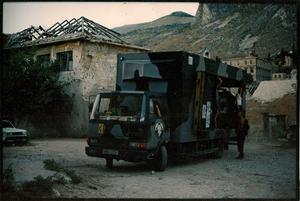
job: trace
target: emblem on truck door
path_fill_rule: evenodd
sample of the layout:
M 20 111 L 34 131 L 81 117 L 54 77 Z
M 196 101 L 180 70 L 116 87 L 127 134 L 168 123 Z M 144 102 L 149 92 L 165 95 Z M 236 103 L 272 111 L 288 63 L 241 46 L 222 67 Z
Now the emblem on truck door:
M 98 133 L 101 135 L 103 135 L 105 130 L 105 125 L 103 123 L 99 123 L 98 129 Z
M 164 125 L 162 121 L 157 121 L 155 124 L 154 129 L 158 136 L 160 137 L 164 131 Z

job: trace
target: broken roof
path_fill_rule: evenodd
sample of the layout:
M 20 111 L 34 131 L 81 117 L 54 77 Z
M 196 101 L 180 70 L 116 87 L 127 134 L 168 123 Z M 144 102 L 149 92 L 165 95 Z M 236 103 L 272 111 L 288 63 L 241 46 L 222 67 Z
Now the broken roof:
M 117 45 L 121 45 L 133 47 L 140 49 L 144 49 L 144 48 L 133 46 L 126 42 L 120 38 L 120 34 L 95 22 L 92 21 L 84 17 L 80 17 L 79 19 L 65 20 L 61 23 L 58 22 L 46 30 L 40 26 L 38 27 L 33 27 L 33 26 L 15 34 L 11 35 L 6 46 L 8 48 L 14 48 L 47 44 L 78 39 L 83 39 L 90 40 L 94 42 L 104 42 L 113 44 Z
M 295 94 L 297 91 L 297 80 L 272 80 L 268 81 L 262 81 L 257 88 L 251 98 L 260 102 L 271 102 L 277 99 L 282 97 L 287 94 Z

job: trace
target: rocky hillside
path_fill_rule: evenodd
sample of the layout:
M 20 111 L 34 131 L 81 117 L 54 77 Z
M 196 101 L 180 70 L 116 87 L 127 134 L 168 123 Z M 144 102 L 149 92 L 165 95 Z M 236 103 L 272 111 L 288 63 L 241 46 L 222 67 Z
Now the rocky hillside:
M 281 49 L 291 49 L 293 45 L 296 45 L 297 30 L 296 9 L 296 5 L 270 4 L 224 4 L 200 3 L 195 18 L 182 12 L 176 12 L 148 23 L 129 25 L 117 28 L 114 30 L 121 32 L 125 40 L 131 43 L 149 48 L 154 51 L 183 50 L 202 54 L 206 50 L 210 52 L 213 58 L 217 56 L 225 58 L 242 55 L 246 55 L 255 50 L 260 57 L 266 57 L 269 53 L 273 54 Z
M 113 30 L 119 32 L 117 33 L 125 34 L 130 33 L 128 34 L 133 34 L 132 31 L 140 30 L 144 30 L 149 29 L 160 27 L 179 25 L 190 24 L 193 22 L 194 18 L 194 16 L 187 14 L 188 13 L 177 11 L 179 12 L 175 12 L 167 16 L 165 16 L 151 22 L 137 24 L 127 25 L 115 28 Z
M 160 18 L 151 22 L 138 24 L 134 25 L 127 25 L 113 29 L 114 30 L 122 34 L 123 39 L 131 43 L 153 49 L 154 47 L 159 45 L 162 41 L 172 35 L 180 33 L 182 30 L 186 30 L 190 28 L 192 23 L 194 22 L 194 16 L 188 14 L 183 12 L 175 12 L 171 14 Z

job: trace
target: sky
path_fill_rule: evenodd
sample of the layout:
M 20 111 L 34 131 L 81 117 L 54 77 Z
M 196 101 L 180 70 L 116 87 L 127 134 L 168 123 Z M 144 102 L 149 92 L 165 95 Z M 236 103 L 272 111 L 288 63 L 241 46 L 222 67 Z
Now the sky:
M 63 22 L 65 19 L 70 20 L 73 18 L 79 18 L 83 16 L 91 20 L 109 28 L 113 28 L 128 24 L 133 24 L 152 21 L 166 15 L 168 15 L 176 11 L 183 11 L 192 15 L 195 15 L 199 4 L 195 2 L 175 2 L 169 3 L 143 2 L 139 3 L 113 2 L 49 2 L 5 2 L 3 5 L 3 24 L 2 22 L 3 33 L 15 33 L 30 27 L 31 25 L 36 26 L 40 25 L 43 27 L 48 28 L 57 22 Z

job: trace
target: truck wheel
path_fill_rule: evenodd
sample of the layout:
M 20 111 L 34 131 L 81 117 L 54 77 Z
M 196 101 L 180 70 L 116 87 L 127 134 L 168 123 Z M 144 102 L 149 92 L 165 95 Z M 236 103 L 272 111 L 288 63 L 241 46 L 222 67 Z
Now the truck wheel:
M 106 158 L 106 168 L 111 169 L 113 168 L 113 159 L 111 158 Z
M 160 148 L 159 152 L 158 152 L 157 156 L 154 161 L 154 166 L 156 171 L 164 171 L 167 166 L 167 161 L 168 157 L 167 154 L 167 150 L 165 146 L 166 145 L 162 145 Z

